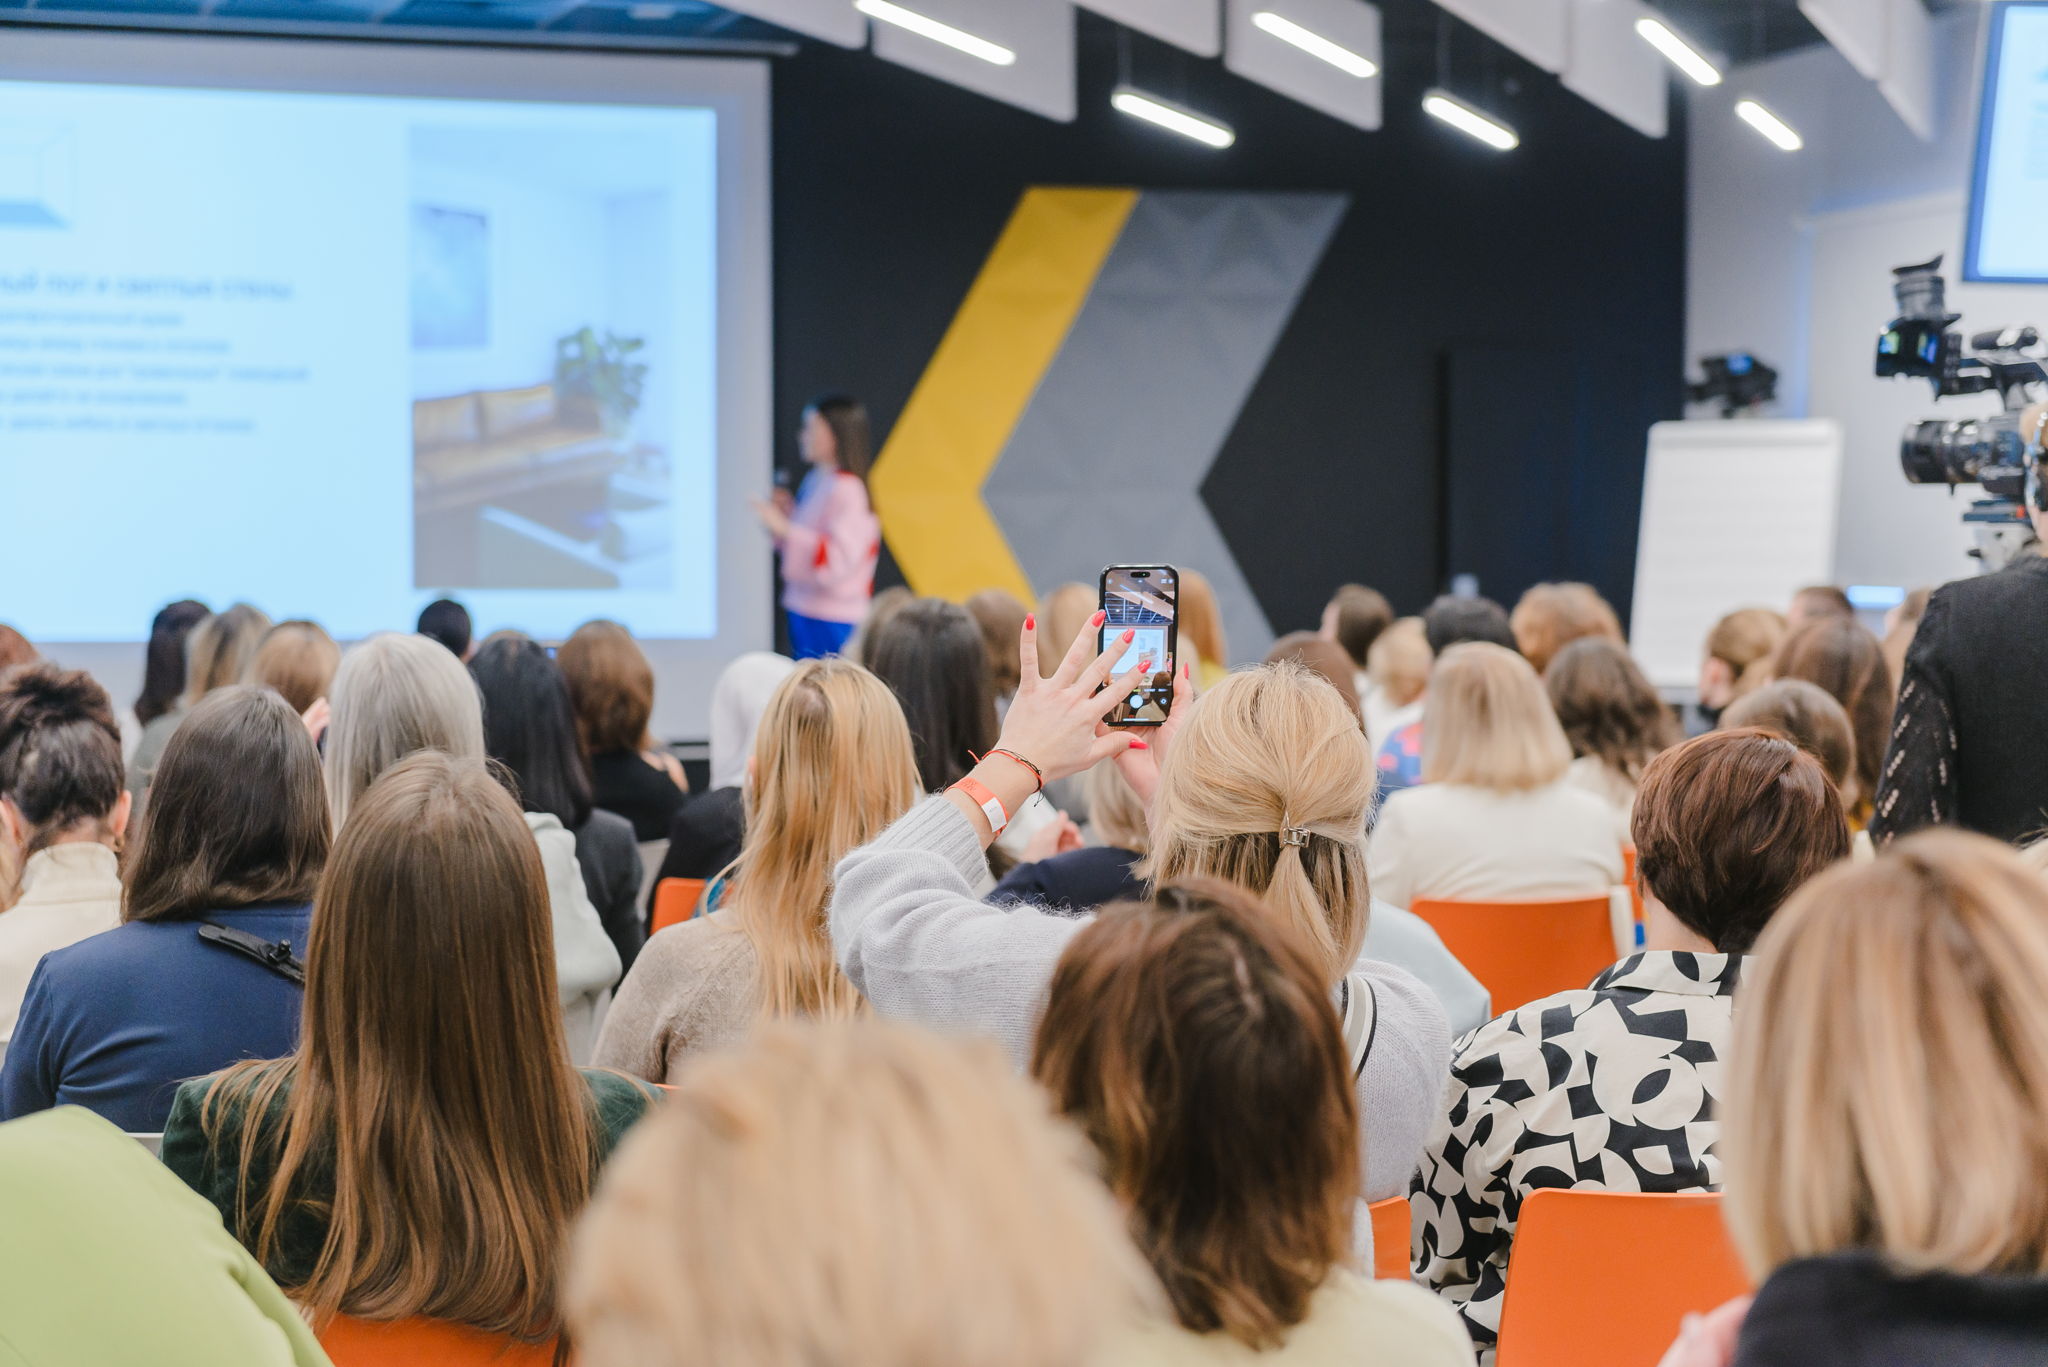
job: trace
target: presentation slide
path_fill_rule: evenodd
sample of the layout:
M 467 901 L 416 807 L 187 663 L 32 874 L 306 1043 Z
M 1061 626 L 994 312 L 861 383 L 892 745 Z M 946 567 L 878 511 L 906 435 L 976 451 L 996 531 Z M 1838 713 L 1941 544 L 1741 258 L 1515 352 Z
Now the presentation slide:
M 312 616 L 343 640 L 410 625 L 422 605 L 445 594 L 467 603 L 483 629 L 508 624 L 548 639 L 598 615 L 622 620 L 643 637 L 705 642 L 720 637 L 722 506 L 756 490 L 721 488 L 721 376 L 719 111 L 675 100 L 659 105 L 0 79 L 0 582 L 12 586 L 0 615 L 38 642 L 134 642 L 167 599 L 251 600 L 275 616 Z
M 1995 282 L 2048 282 L 2048 235 L 2040 227 L 2048 218 L 2048 4 L 2008 4 L 1994 9 L 1984 82 L 1964 278 Z

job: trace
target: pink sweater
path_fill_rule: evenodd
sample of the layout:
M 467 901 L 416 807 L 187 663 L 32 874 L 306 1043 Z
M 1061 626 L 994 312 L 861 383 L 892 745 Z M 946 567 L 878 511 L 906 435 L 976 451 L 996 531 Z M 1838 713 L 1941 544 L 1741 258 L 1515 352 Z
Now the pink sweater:
M 870 601 L 880 546 L 880 527 L 861 479 L 847 471 L 815 472 L 805 478 L 792 516 L 793 526 L 780 543 L 781 567 L 785 583 L 783 606 L 790 611 L 822 621 L 856 623 L 864 617 Z

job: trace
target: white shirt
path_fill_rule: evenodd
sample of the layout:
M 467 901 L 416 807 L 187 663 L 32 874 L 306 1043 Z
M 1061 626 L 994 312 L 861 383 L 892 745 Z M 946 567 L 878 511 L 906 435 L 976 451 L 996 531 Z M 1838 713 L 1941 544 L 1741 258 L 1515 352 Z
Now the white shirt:
M 1377 684 L 1363 682 L 1359 693 L 1364 724 L 1373 754 L 1377 755 L 1389 736 L 1403 727 L 1422 718 L 1425 703 L 1420 697 L 1405 705 L 1394 705 Z M 1360 672 L 1358 679 L 1365 682 L 1367 676 Z
M 1544 788 L 1508 793 L 1463 784 L 1429 783 L 1391 794 L 1381 811 L 1367 852 L 1370 887 L 1375 898 L 1405 907 L 1418 899 L 1485 900 L 1536 899 L 1605 893 L 1623 880 L 1623 825 L 1612 806 L 1562 778 Z
M 115 852 L 98 842 L 65 842 L 39 851 L 27 861 L 20 878 L 21 894 L 15 905 L 0 915 L 0 1052 L 11 1038 L 30 977 L 44 955 L 119 925 L 122 889 Z
M 611 986 L 621 977 L 621 961 L 587 893 L 576 855 L 574 837 L 553 814 L 525 813 L 541 853 L 550 900 L 557 967 L 558 995 L 562 1006 L 564 1029 L 572 1061 L 581 1067 L 592 1057 L 604 1006 L 608 1005 Z
M 1605 800 L 1616 809 L 1623 823 L 1625 833 L 1632 814 L 1637 786 L 1596 756 L 1588 755 L 1573 760 L 1566 773 L 1565 781 Z
M 1388 1367 L 1466 1367 L 1473 1363 L 1473 1346 L 1447 1303 L 1410 1282 L 1370 1279 L 1342 1269 L 1333 1271 L 1311 1300 L 1306 1317 L 1290 1329 L 1280 1346 L 1260 1353 L 1220 1332 L 1197 1334 L 1167 1322 L 1119 1337 L 1102 1361 L 1115 1367 L 1225 1367 L 1229 1364 L 1263 1364 L 1267 1367 L 1358 1367 L 1362 1364 L 1384 1364 Z

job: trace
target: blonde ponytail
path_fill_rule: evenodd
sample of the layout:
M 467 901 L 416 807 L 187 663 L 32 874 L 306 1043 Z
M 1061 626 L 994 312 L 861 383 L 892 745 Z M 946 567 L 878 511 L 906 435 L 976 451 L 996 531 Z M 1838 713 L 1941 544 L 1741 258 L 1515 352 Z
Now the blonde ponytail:
M 1203 695 L 1169 754 L 1153 820 L 1154 848 L 1144 871 L 1157 882 L 1214 876 L 1247 889 L 1307 940 L 1332 982 L 1350 969 L 1362 945 L 1369 914 L 1363 841 L 1376 786 L 1372 758 L 1355 716 L 1328 682 L 1291 661 L 1233 673 Z

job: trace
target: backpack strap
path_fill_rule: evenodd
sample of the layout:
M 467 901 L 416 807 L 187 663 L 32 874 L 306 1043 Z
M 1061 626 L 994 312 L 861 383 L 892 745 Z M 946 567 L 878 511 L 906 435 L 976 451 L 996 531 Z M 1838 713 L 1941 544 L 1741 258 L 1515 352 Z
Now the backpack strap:
M 1347 975 L 1340 985 L 1339 1000 L 1343 1035 L 1354 1078 L 1362 1076 L 1376 1035 L 1377 1019 L 1376 991 L 1370 980 L 1361 974 Z
M 295 955 L 290 941 L 269 941 L 251 933 L 210 920 L 202 920 L 196 929 L 200 939 L 255 960 L 267 969 L 303 988 L 305 980 L 304 963 Z

